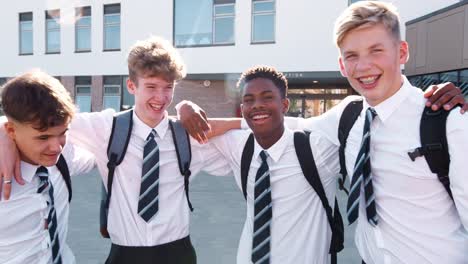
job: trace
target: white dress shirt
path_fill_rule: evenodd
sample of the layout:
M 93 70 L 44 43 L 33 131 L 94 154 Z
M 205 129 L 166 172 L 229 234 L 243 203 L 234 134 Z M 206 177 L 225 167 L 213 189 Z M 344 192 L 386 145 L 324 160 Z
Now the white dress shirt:
M 144 142 L 152 129 L 140 120 L 137 115 L 133 112 L 133 127 L 126 154 L 122 162 L 115 170 L 108 219 L 108 229 L 111 239 L 114 244 L 125 246 L 153 246 L 167 243 L 189 236 L 189 218 L 190 210 L 187 203 L 184 186 L 184 177 L 180 174 L 175 147 L 167 116 L 154 128 L 158 135 L 155 139 L 159 147 L 160 157 L 159 209 L 157 215 L 148 223 L 138 215 L 138 203 L 140 191 Z M 109 109 L 101 112 L 87 113 L 80 113 L 72 121 L 70 132 L 70 139 L 76 144 L 90 151 L 95 155 L 98 168 L 107 189 L 108 167 L 107 148 L 111 132 L 114 111 Z M 214 146 L 209 144 L 201 145 L 191 140 L 192 149 L 191 173 L 191 179 L 202 169 L 208 172 L 216 172 L 220 174 L 227 174 L 231 169 Z
M 40 180 L 35 176 L 38 166 L 21 161 L 21 171 L 25 184 L 20 186 L 16 181 L 12 181 L 12 192 L 9 200 L 0 200 L 0 264 L 19 264 L 34 263 L 47 264 L 52 263 L 52 254 L 50 237 L 45 225 L 49 210 L 47 203 L 49 192 L 37 193 Z M 68 190 L 62 176 L 56 166 L 48 167 L 49 178 L 54 188 L 54 202 L 57 215 L 58 226 L 57 230 L 59 239 L 62 261 L 65 264 L 75 263 L 75 258 L 67 243 L 67 236 L 69 211 Z M 93 156 L 88 152 L 74 147 L 70 144 L 66 144 L 62 153 L 67 163 L 71 177 L 90 171 L 95 165 Z
M 370 156 L 376 205 L 379 222 L 375 228 L 368 223 L 365 212 L 363 188 L 361 192 L 360 209 L 356 232 L 355 241 L 360 254 L 366 263 L 383 263 L 387 264 L 404 263 L 410 264 L 419 263 L 447 264 L 468 263 L 468 161 L 466 154 L 468 147 L 468 116 L 460 114 L 457 108 L 449 114 L 446 127 L 449 152 L 451 160 L 449 174 L 454 201 L 450 197 L 436 175 L 431 172 L 424 157 L 418 157 L 413 163 L 407 153 L 420 146 L 420 119 L 426 101 L 421 90 L 412 86 L 404 76 L 404 83 L 400 90 L 390 98 L 374 107 L 377 114 L 371 126 Z M 356 158 L 361 144 L 366 109 L 370 106 L 364 101 L 363 109 L 348 137 L 345 154 L 348 174 L 352 175 Z M 327 135 L 334 135 L 335 144 L 339 145 L 337 136 L 338 122 L 344 108 L 355 97 L 346 99 L 337 106 L 323 115 L 321 119 L 329 120 L 327 125 L 321 127 Z M 300 124 L 308 122 L 299 120 Z
M 272 212 L 270 264 L 294 264 L 329 263 L 329 251 L 331 232 L 325 211 L 319 197 L 312 188 L 303 175 L 294 147 L 293 132 L 287 128 L 280 139 L 266 151 L 268 155 L 267 161 L 269 165 L 272 202 Z M 311 146 L 319 174 L 329 201 L 333 208 L 336 189 L 336 177 L 338 173 L 337 147 L 316 131 L 312 131 L 310 138 Z M 253 230 L 253 192 L 256 173 L 261 164 L 260 152 L 264 149 L 255 141 L 254 152 L 247 182 L 247 207 L 246 219 L 240 240 L 237 257 L 237 264 L 251 263 L 252 238 Z M 241 160 L 242 152 L 251 131 L 243 130 L 234 130 L 211 140 L 228 160 L 233 170 L 236 182 L 241 191 Z

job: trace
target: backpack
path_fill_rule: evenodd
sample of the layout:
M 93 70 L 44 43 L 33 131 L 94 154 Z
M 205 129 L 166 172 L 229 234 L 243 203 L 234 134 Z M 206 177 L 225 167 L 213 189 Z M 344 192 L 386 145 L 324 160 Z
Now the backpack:
M 435 111 L 426 106 L 421 117 L 420 130 L 421 146 L 408 153 L 410 159 L 414 162 L 417 157 L 424 156 L 428 165 L 433 173 L 437 174 L 438 178 L 452 199 L 452 193 L 450 189 L 449 170 L 450 160 L 446 132 L 446 122 L 449 112 L 442 109 Z M 339 122 L 338 135 L 340 146 L 339 150 L 340 170 L 342 177 L 339 181 L 340 189 L 345 189 L 343 187 L 347 174 L 345 159 L 345 151 L 347 139 L 350 131 L 361 112 L 363 107 L 363 101 L 360 99 L 349 103 L 344 110 Z
M 63 180 L 64 180 L 69 193 L 68 198 L 69 203 L 71 202 L 72 196 L 72 188 L 70 175 L 67 163 L 65 159 L 62 154 L 61 154 L 56 164 L 57 169 L 58 169 L 62 176 Z
M 105 238 L 110 238 L 107 229 L 107 221 L 110 201 L 112 194 L 112 185 L 115 168 L 123 161 L 131 135 L 132 127 L 133 123 L 132 119 L 133 115 L 133 109 L 129 109 L 115 114 L 113 118 L 112 130 L 107 149 L 108 162 L 107 164 L 108 170 L 107 192 L 103 183 L 101 193 L 100 218 L 100 229 L 101 235 Z M 193 212 L 193 208 L 189 196 L 189 178 L 191 174 L 190 168 L 191 158 L 191 149 L 189 135 L 179 121 L 169 120 L 169 125 L 172 132 L 172 135 L 176 151 L 180 173 L 184 176 L 184 187 L 189 208 Z
M 310 132 L 306 131 L 296 131 L 294 134 L 294 143 L 297 156 L 304 176 L 313 189 L 319 197 L 326 212 L 327 218 L 332 231 L 332 236 L 329 253 L 331 254 L 331 264 L 337 264 L 337 253 L 343 249 L 344 237 L 344 230 L 343 221 L 339 209 L 337 201 L 335 197 L 335 207 L 332 209 L 327 198 L 315 164 L 312 152 L 310 146 Z M 243 150 L 241 161 L 241 183 L 244 197 L 246 200 L 247 194 L 246 186 L 248 174 L 254 150 L 254 137 L 251 133 Z

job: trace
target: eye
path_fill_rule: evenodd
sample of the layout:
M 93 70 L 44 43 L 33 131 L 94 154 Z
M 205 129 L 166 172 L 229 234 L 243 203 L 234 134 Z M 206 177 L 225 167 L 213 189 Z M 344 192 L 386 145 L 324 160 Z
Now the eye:
M 41 135 L 43 136 L 39 136 L 38 139 L 42 141 L 48 140 L 49 138 L 49 136 L 45 135 Z
M 345 58 L 347 60 L 351 60 L 356 58 L 357 56 L 354 54 L 349 54 L 351 55 L 346 55 Z

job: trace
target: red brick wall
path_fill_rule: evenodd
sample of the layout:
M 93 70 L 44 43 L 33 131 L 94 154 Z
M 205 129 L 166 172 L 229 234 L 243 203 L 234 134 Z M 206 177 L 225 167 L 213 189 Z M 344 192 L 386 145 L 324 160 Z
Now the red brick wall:
M 101 111 L 103 106 L 103 77 L 101 76 L 92 76 L 91 95 L 92 96 L 91 109 L 93 111 Z

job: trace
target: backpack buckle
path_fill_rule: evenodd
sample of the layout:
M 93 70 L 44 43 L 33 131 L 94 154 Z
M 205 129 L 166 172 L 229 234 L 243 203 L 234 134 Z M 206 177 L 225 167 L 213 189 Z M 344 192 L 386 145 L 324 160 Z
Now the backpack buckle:
M 423 151 L 424 151 L 423 147 L 419 147 L 415 149 L 411 152 L 408 152 L 408 154 L 410 158 L 413 162 L 417 159 L 416 158 L 424 155 Z
M 419 147 L 415 149 L 411 152 L 408 152 L 408 154 L 412 161 L 414 162 L 416 158 L 427 154 L 429 152 L 434 151 L 438 151 L 442 150 L 442 144 L 438 143 L 433 143 L 435 144 L 426 144 L 425 146 Z

